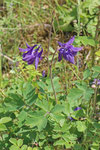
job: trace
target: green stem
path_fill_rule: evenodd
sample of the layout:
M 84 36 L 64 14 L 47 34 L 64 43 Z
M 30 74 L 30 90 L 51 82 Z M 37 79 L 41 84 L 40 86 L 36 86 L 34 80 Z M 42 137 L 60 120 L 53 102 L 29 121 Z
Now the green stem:
M 73 70 L 73 69 L 69 64 L 69 67 L 73 73 L 74 74 L 76 75 L 77 79 L 81 80 L 77 73 Z
M 99 31 L 100 21 L 100 6 L 98 7 L 99 9 L 99 11 L 97 15 L 98 15 L 98 21 L 96 26 L 96 30 L 94 40 L 97 41 L 98 39 L 98 34 L 100 30 Z M 97 49 L 97 43 L 94 48 L 93 46 L 92 53 L 92 68 L 94 66 L 95 62 L 95 53 Z
M 1 43 L 0 46 L 0 86 L 1 88 L 2 76 L 2 61 L 1 63 L 2 59 L 1 52 L 2 54 Z
M 81 0 L 78 0 L 78 2 L 77 13 L 78 25 L 78 30 L 77 34 L 79 37 L 80 33 L 80 4 Z
M 94 105 L 93 103 L 94 110 L 94 114 L 96 111 L 96 103 L 97 91 L 97 84 L 96 82 L 96 86 L 94 90 Z
M 51 23 L 50 26 L 51 24 L 50 28 L 48 41 L 48 45 L 47 56 L 48 70 L 48 77 L 50 73 L 50 72 L 49 68 L 50 69 L 49 54 L 50 50 L 49 50 L 51 42 L 51 38 L 52 30 L 53 18 L 53 11 L 52 13 Z
M 67 95 L 68 83 L 67 81 L 66 83 L 66 77 L 67 79 L 66 74 L 66 60 L 65 62 L 63 58 L 63 63 L 62 61 L 64 71 L 65 81 L 65 95 Z
M 80 4 L 81 0 L 77 0 L 78 4 L 77 9 L 77 14 L 78 26 L 77 36 L 81 35 L 80 34 Z M 79 74 L 79 53 L 77 53 L 77 74 Z
M 3 89 L 0 89 L 0 93 L 1 93 L 3 97 L 7 97 L 6 96 L 2 90 Z
M 50 49 L 49 51 L 51 41 L 52 27 L 53 21 L 53 17 L 54 11 L 52 11 L 51 24 L 50 30 L 49 33 L 48 46 L 47 56 L 48 64 L 48 77 L 50 72 L 50 76 L 51 84 L 54 95 L 56 103 L 57 103 L 56 91 L 55 90 L 53 81 L 52 72 L 52 66 L 55 54 L 56 54 L 57 50 L 55 52 L 53 55 L 51 62 L 50 64 L 49 57 L 49 53 Z
M 53 82 L 52 71 L 52 65 L 50 65 L 50 75 L 51 83 L 54 95 L 56 103 L 57 104 L 58 103 L 56 95 L 56 93 Z
M 57 48 L 53 55 L 51 62 L 50 66 L 49 64 L 50 71 L 50 75 L 51 83 L 54 95 L 56 103 L 58 103 L 57 96 L 56 98 L 56 93 L 53 82 L 52 71 L 52 66 L 55 54 L 56 54 L 57 50 Z

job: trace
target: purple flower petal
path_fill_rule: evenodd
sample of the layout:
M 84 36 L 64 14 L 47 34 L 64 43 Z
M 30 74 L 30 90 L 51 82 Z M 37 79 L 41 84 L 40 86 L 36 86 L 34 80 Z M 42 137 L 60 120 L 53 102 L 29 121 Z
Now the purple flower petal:
M 38 45 L 31 46 L 33 47 L 30 46 L 26 43 L 27 48 L 25 49 L 20 48 L 18 49 L 22 52 L 24 52 L 22 56 L 23 57 L 23 61 L 26 61 L 28 64 L 29 65 L 34 63 L 35 60 L 35 68 L 37 69 L 39 61 L 39 57 L 41 60 L 42 58 L 41 56 L 43 51 L 42 47 L 40 52 L 38 52 L 41 46 L 40 44 L 37 48 L 34 48 Z
M 100 80 L 98 79 L 94 79 L 93 84 L 94 84 L 97 85 L 95 84 L 100 85 Z
M 29 43 L 26 43 L 27 48 L 29 48 L 31 47 L 27 44 Z
M 76 119 L 73 118 L 68 116 L 68 118 L 72 121 Z
M 99 79 L 97 85 L 100 85 L 100 81 Z
M 28 51 L 27 53 L 23 53 L 23 56 L 22 54 L 23 58 L 29 55 L 32 55 L 33 50 Z
M 19 48 L 20 52 L 25 52 L 30 50 L 28 48 L 24 49 L 23 48 Z
M 83 47 L 77 47 L 71 46 L 71 50 L 74 52 L 78 52 L 78 51 L 82 50 Z
M 63 43 L 59 42 L 58 43 L 61 48 L 59 50 L 58 61 L 61 61 L 62 59 L 62 55 L 63 57 L 63 58 L 73 64 L 74 64 L 74 57 L 77 53 L 78 51 L 82 50 L 82 47 L 75 47 L 71 44 L 74 42 L 75 36 L 73 36 L 67 43 Z
M 58 61 L 61 61 L 62 60 L 62 56 L 63 56 L 60 52 L 58 55 Z
M 76 111 L 83 109 L 81 107 L 77 107 L 73 110 Z M 68 117 L 71 121 L 75 120 L 75 119 L 69 116 Z
M 62 43 L 58 41 L 59 46 L 61 47 L 62 45 Z
M 20 52 L 26 52 L 27 50 L 27 52 L 34 49 L 37 45 L 35 45 L 32 47 L 31 48 L 28 44 L 26 49 L 20 48 L 19 47 Z
M 64 59 L 68 61 L 73 64 L 74 64 L 74 56 L 69 53 L 70 54 L 63 54 Z
M 33 60 L 33 56 L 32 55 L 28 55 L 24 57 L 23 60 L 23 61 L 27 61 L 27 62 L 31 60 L 32 58 Z
M 74 64 L 74 57 L 70 55 L 67 55 L 66 60 L 67 60 L 71 63 Z
M 29 66 L 30 65 L 33 64 L 35 60 L 35 58 L 31 59 L 27 62 Z
M 43 47 L 42 49 L 38 54 L 38 56 L 40 59 L 43 51 Z
M 45 77 L 45 70 L 43 70 L 42 75 L 42 77 Z
M 37 67 L 39 62 L 39 57 L 36 57 L 35 62 L 35 67 L 37 71 Z
M 82 109 L 81 107 L 77 107 L 73 110 L 76 111 Z
M 38 51 L 40 49 L 41 45 L 39 45 L 38 48 L 34 49 L 34 51 Z
M 61 48 L 63 45 L 63 43 L 59 42 L 58 43 Z
M 75 38 L 75 36 L 73 36 L 66 44 L 66 46 L 70 45 L 74 42 Z

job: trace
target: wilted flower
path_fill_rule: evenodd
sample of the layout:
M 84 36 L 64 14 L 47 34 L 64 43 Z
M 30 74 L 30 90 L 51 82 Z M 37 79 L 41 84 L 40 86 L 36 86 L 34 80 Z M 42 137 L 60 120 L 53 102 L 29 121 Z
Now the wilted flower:
M 73 65 L 74 63 L 74 57 L 77 53 L 78 51 L 82 50 L 82 47 L 75 47 L 71 44 L 74 42 L 75 38 L 75 36 L 73 36 L 67 43 L 63 43 L 59 42 L 58 43 L 60 47 L 59 52 L 58 61 L 61 61 L 62 59 L 62 57 L 66 60 L 72 63 Z
M 79 111 L 77 110 L 83 109 L 81 107 L 77 107 L 73 110 L 75 111 Z M 75 119 L 71 117 L 67 117 L 72 121 L 72 120 L 76 120 Z
M 35 60 L 35 68 L 37 69 L 39 61 L 39 58 L 42 59 L 41 54 L 42 56 L 43 48 L 42 50 L 41 46 L 36 47 L 38 46 L 37 45 L 31 46 L 33 47 L 30 46 L 26 43 L 27 48 L 26 49 L 20 48 L 19 47 L 20 52 L 24 52 L 22 56 L 23 57 L 23 61 L 26 61 L 28 64 L 29 65 L 34 63 Z M 41 48 L 41 50 L 39 53 L 39 49 Z

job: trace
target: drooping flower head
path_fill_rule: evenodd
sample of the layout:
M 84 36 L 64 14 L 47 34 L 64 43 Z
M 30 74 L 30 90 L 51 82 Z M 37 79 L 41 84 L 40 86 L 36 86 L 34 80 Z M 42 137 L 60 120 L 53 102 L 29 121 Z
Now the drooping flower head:
M 20 48 L 19 47 L 20 52 L 23 52 L 22 58 L 23 56 L 23 61 L 26 61 L 28 64 L 29 65 L 33 64 L 35 60 L 35 68 L 37 69 L 39 61 L 39 59 L 42 59 L 41 54 L 42 56 L 43 48 L 42 49 L 41 46 L 39 46 L 35 45 L 31 47 L 32 46 L 30 46 L 26 43 L 27 48 L 26 49 Z M 41 48 L 41 49 L 39 52 L 40 47 Z
M 74 36 L 66 43 L 64 43 L 58 42 L 59 46 L 60 46 L 58 58 L 58 61 L 61 61 L 62 59 L 62 57 L 66 60 L 72 63 L 73 65 L 74 63 L 74 57 L 77 53 L 78 51 L 82 50 L 82 47 L 75 47 L 72 45 L 75 39 L 75 36 Z

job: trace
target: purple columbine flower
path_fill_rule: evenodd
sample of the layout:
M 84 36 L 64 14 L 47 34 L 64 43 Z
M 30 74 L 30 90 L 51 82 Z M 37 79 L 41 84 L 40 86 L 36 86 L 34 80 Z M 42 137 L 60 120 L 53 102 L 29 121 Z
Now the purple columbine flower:
M 100 85 L 100 79 L 94 79 L 93 84 L 94 84 L 97 85 L 95 84 Z
M 82 50 L 82 47 L 75 47 L 72 45 L 75 39 L 75 36 L 74 36 L 66 43 L 64 43 L 58 42 L 59 46 L 60 46 L 58 58 L 58 61 L 61 61 L 62 59 L 62 57 L 66 60 L 72 63 L 73 65 L 74 63 L 74 57 L 77 53 L 78 51 Z
M 34 63 L 35 60 L 35 68 L 37 69 L 39 61 L 39 58 L 42 59 L 41 54 L 42 56 L 43 48 L 42 50 L 41 46 L 36 47 L 38 46 L 37 45 L 31 46 L 33 47 L 30 46 L 26 43 L 27 48 L 26 49 L 20 48 L 19 47 L 20 52 L 23 52 L 22 58 L 23 56 L 23 61 L 26 61 L 28 64 L 29 65 Z M 41 51 L 38 50 L 41 48 Z
M 81 107 L 77 107 L 73 110 L 75 111 L 79 111 L 77 110 L 83 109 Z M 71 117 L 67 117 L 72 121 L 75 120 L 75 119 Z

